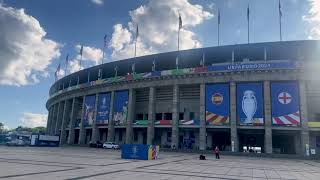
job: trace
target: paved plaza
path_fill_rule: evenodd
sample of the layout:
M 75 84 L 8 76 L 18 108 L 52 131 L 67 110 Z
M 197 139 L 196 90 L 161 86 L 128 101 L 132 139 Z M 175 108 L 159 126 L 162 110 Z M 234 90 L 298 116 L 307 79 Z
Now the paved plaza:
M 309 179 L 320 180 L 320 163 L 315 161 L 284 159 L 276 159 L 252 157 L 224 156 L 219 160 L 215 160 L 212 155 L 207 156 L 207 161 L 200 161 L 197 154 L 160 152 L 160 160 L 147 161 L 135 160 L 126 160 L 120 159 L 120 151 L 88 148 L 84 147 L 67 147 L 51 148 L 29 147 L 10 147 L 0 146 L 0 179 L 35 179 L 39 180 L 48 179 L 122 179 L 126 180 L 137 179 L 141 180 L 170 179 L 178 180 L 181 179 Z

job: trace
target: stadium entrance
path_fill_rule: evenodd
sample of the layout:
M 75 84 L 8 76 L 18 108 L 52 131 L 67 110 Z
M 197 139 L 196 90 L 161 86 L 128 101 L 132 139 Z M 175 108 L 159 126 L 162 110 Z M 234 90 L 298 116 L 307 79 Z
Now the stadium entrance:
M 199 138 L 199 130 L 196 128 L 180 128 L 179 131 L 179 148 L 182 149 L 198 149 L 199 147 L 198 136 Z
M 156 127 L 155 130 L 154 142 L 153 144 L 161 145 L 159 146 L 162 148 L 170 148 L 171 146 L 172 129 L 173 128 L 160 127 Z
M 147 127 L 142 127 L 144 128 L 133 128 L 133 143 L 136 144 L 147 144 Z
M 108 129 L 106 128 L 99 128 L 99 135 L 98 140 L 103 141 L 101 142 L 106 142 L 107 140 Z
M 231 151 L 231 146 L 230 133 L 230 129 L 207 129 L 207 149 L 213 149 L 217 146 L 222 151 Z
M 295 154 L 297 153 L 296 146 L 300 144 L 299 137 L 299 131 L 295 131 L 273 130 L 272 135 L 273 153 L 278 154 Z
M 239 147 L 239 151 L 241 152 L 245 152 L 260 153 L 264 152 L 264 129 L 255 130 L 249 129 L 242 129 L 238 131 Z

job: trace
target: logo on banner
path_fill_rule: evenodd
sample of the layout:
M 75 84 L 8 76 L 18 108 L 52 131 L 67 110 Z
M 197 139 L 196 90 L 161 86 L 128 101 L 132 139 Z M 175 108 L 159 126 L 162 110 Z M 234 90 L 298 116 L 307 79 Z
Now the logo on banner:
M 246 117 L 246 121 L 243 123 L 252 123 L 254 114 L 256 113 L 257 107 L 257 103 L 256 99 L 255 94 L 252 90 L 246 90 L 244 93 L 242 101 L 242 109 L 247 118 Z
M 211 98 L 212 103 L 216 105 L 218 105 L 222 103 L 223 101 L 223 96 L 219 93 L 214 93 Z
M 280 92 L 282 93 L 279 93 L 278 97 L 278 101 L 282 104 L 288 104 L 292 101 L 292 97 L 289 93 L 285 92 Z

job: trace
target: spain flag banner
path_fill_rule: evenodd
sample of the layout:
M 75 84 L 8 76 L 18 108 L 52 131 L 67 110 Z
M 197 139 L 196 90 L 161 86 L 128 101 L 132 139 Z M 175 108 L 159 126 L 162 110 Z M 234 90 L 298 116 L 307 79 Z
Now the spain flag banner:
M 290 82 L 275 82 L 271 83 L 271 97 L 272 121 L 273 125 L 292 126 L 296 126 L 300 125 L 300 104 L 299 97 L 298 84 L 295 80 Z
M 206 124 L 209 125 L 227 125 L 229 124 L 230 114 L 230 108 L 229 103 L 230 105 L 229 90 L 229 84 L 210 84 L 206 85 Z

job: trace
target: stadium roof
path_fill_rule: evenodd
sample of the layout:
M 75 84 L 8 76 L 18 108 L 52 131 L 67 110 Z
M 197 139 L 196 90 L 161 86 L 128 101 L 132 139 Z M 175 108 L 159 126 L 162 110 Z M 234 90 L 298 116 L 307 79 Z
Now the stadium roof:
M 303 61 L 316 60 L 316 58 L 320 57 L 320 41 L 314 40 L 303 40 L 299 41 L 287 41 L 277 42 L 257 43 L 233 45 L 210 47 L 196 49 L 184 50 L 179 52 L 175 51 L 150 55 L 110 62 L 99 65 L 79 71 L 62 78 L 53 84 L 50 90 L 50 94 L 62 88 L 64 83 L 66 88 L 71 82 L 71 86 L 76 85 L 79 77 L 79 84 L 84 83 L 88 81 L 88 74 L 90 73 L 89 78 L 91 82 L 98 79 L 99 68 L 102 70 L 102 79 L 112 77 L 116 74 L 114 68 L 118 67 L 117 75 L 120 76 L 126 75 L 131 72 L 131 67 L 134 62 L 135 64 L 135 73 L 151 72 L 153 61 L 155 61 L 157 71 L 175 69 L 176 67 L 176 63 L 175 59 L 179 53 L 179 68 L 187 68 L 200 66 L 199 65 L 204 53 L 205 55 L 205 64 L 206 66 L 219 63 L 227 63 L 232 61 L 232 52 L 234 52 L 234 58 L 235 62 L 241 62 L 245 59 L 252 61 L 260 61 L 264 59 L 266 49 L 267 55 L 267 60 L 284 60 Z

